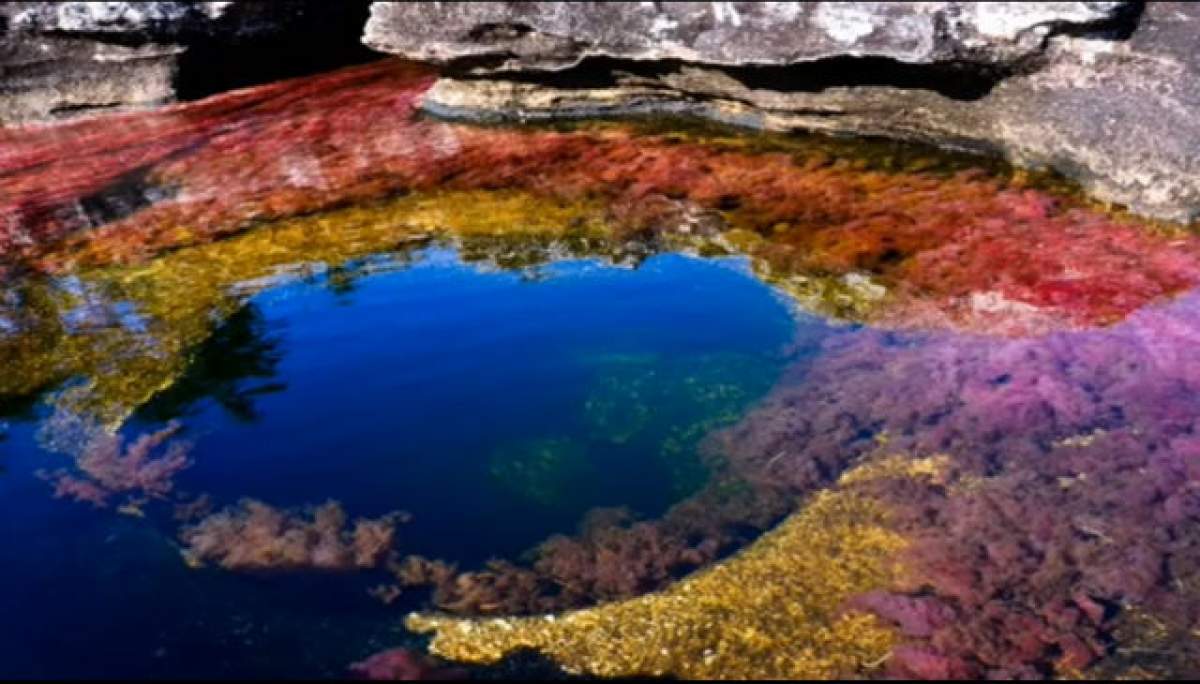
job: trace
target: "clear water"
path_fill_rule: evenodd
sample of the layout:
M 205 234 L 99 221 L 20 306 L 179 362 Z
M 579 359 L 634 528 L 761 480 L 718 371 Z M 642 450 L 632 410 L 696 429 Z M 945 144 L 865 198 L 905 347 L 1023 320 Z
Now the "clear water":
M 255 296 L 196 353 L 189 374 L 144 407 L 122 430 L 133 435 L 182 417 L 195 464 L 175 479 L 179 491 L 209 494 L 219 507 L 249 496 L 283 508 L 340 500 L 351 516 L 376 516 L 400 508 L 414 515 L 399 531 L 399 549 L 474 566 L 494 557 L 515 557 L 551 534 L 573 532 L 587 509 L 624 505 L 652 517 L 695 489 L 706 477 L 695 444 L 707 432 L 733 421 L 773 385 L 799 338 L 812 343 L 832 332 L 822 321 L 801 315 L 750 273 L 744 261 L 660 254 L 631 269 L 585 259 L 551 263 L 533 271 L 496 271 L 463 264 L 451 248 L 430 248 L 406 265 L 379 260 L 352 283 L 326 274 L 280 285 Z M 148 507 L 145 520 L 54 498 L 34 470 L 60 466 L 63 457 L 38 449 L 34 429 L 47 410 L 36 404 L 24 415 L 9 416 L 0 474 L 1 614 L 22 618 L 0 620 L 0 674 L 25 677 L 123 676 L 339 676 L 351 661 L 405 641 L 398 624 L 407 605 L 383 607 L 365 594 L 375 577 L 298 573 L 270 576 L 188 568 L 181 559 L 169 510 Z

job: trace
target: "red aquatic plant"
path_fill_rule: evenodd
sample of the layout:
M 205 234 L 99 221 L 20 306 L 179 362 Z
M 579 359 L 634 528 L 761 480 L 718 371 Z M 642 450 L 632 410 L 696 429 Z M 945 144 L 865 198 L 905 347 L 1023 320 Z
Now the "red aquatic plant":
M 476 127 L 418 118 L 415 107 L 434 76 L 422 67 L 388 61 L 223 95 L 147 113 L 37 128 L 0 130 L 0 139 L 12 143 L 0 157 L 0 257 L 28 259 L 54 271 L 81 259 L 102 262 L 145 258 L 163 249 L 212 240 L 260 222 L 404 192 L 444 189 L 473 190 L 517 189 L 560 200 L 601 199 L 617 231 L 674 230 L 727 222 L 768 237 L 752 251 L 779 268 L 827 276 L 863 273 L 892 291 L 887 305 L 873 316 L 880 322 L 899 327 L 950 327 L 1012 334 L 1111 323 L 1148 302 L 1200 283 L 1200 247 L 1194 238 L 1160 235 L 1040 190 L 1016 188 L 976 171 L 952 175 L 907 171 L 880 171 L 820 152 L 760 152 L 621 129 L 563 132 Z M 62 238 L 72 246 L 45 253 Z
M 304 512 L 283 511 L 260 501 L 245 499 L 237 506 L 211 514 L 181 530 L 185 558 L 194 564 L 213 563 L 230 570 L 286 570 L 309 569 L 340 571 L 372 568 L 381 565 L 393 550 L 396 525 L 407 520 L 407 514 L 395 513 L 375 519 L 359 518 L 350 525 L 346 514 L 338 502 L 330 501 Z
M 262 132 L 263 125 L 274 117 L 283 117 L 285 129 L 306 112 L 335 110 L 351 92 L 367 91 L 381 80 L 401 78 L 407 87 L 391 89 L 391 99 L 372 110 L 378 115 L 407 116 L 413 97 L 431 82 L 428 72 L 416 66 L 389 62 L 346 69 L 316 78 L 291 80 L 227 93 L 197 102 L 169 106 L 157 111 L 46 125 L 0 128 L 0 255 L 8 256 L 35 253 L 69 234 L 95 226 L 81 204 L 123 181 L 150 173 L 158 165 L 201 148 L 223 131 L 231 129 L 252 137 Z M 185 190 L 151 180 L 149 194 L 144 193 L 134 204 L 138 205 Z M 317 133 L 300 129 L 295 133 Z
M 905 635 L 923 640 L 926 654 L 936 654 L 978 674 L 997 676 L 1043 675 L 1083 668 L 1109 652 L 1112 632 L 1124 606 L 1136 605 L 1179 627 L 1200 621 L 1200 598 L 1187 587 L 1200 561 L 1200 542 L 1195 541 L 1200 519 L 1200 481 L 1186 472 L 1186 463 L 1196 456 L 1139 434 L 1112 432 L 1085 446 L 1062 446 L 1029 463 L 1005 464 L 1002 473 L 977 479 L 973 476 L 919 493 L 906 484 L 879 487 L 873 494 L 890 503 L 899 526 L 915 542 L 905 558 L 908 576 L 903 593 L 884 598 L 871 597 L 859 605 L 895 622 Z
M 629 597 L 660 589 L 679 577 L 722 556 L 769 527 L 789 511 L 791 500 L 769 490 L 759 490 L 720 478 L 698 494 L 674 506 L 659 519 L 637 521 L 627 509 L 601 508 L 588 513 L 576 535 L 555 535 L 532 550 L 527 565 L 494 559 L 481 569 L 462 571 L 446 562 L 412 555 L 388 565 L 398 583 L 393 587 L 377 587 L 372 593 L 385 602 L 393 601 L 403 587 L 431 587 L 432 601 L 440 610 L 462 614 L 526 614 L 565 610 Z
M 64 470 L 59 470 L 52 473 L 41 471 L 37 474 L 50 481 L 54 486 L 54 498 L 67 498 L 83 503 L 89 503 L 98 508 L 104 508 L 108 506 L 110 497 L 112 493 L 92 481 L 73 476 Z
M 53 483 L 56 497 L 73 499 L 105 508 L 110 497 L 119 494 L 130 494 L 162 499 L 172 492 L 175 475 L 192 464 L 189 455 L 191 444 L 180 441 L 170 441 L 183 427 L 173 423 L 158 431 L 141 435 L 126 447 L 121 437 L 98 428 L 88 429 L 88 436 L 73 454 L 75 461 L 75 470 L 62 469 L 51 472 L 39 471 L 39 475 Z

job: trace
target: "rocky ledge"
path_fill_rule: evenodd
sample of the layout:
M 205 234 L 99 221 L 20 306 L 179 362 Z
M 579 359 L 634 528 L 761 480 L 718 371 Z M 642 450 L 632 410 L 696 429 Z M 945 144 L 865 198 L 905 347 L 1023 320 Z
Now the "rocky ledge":
M 1079 182 L 1088 193 L 1145 215 L 1187 223 L 1200 219 L 1200 5 L 1184 2 L 517 2 L 407 3 L 311 0 L 227 2 L 14 2 L 0 6 L 0 123 L 21 123 L 188 98 L 363 61 L 383 53 L 439 64 L 444 75 L 423 102 L 427 111 L 445 117 L 521 120 L 653 112 L 691 114 L 751 127 L 897 138 L 1002 155 L 1020 166 L 1052 168 Z
M 531 119 L 674 111 L 767 129 L 798 129 L 899 138 L 1001 154 L 1020 166 L 1051 167 L 1076 180 L 1092 195 L 1150 216 L 1185 222 L 1200 220 L 1200 5 L 1182 2 L 998 2 L 860 3 L 842 2 L 584 3 L 564 2 L 374 4 L 363 40 L 375 50 L 441 64 L 446 74 L 424 100 L 428 111 L 449 117 Z

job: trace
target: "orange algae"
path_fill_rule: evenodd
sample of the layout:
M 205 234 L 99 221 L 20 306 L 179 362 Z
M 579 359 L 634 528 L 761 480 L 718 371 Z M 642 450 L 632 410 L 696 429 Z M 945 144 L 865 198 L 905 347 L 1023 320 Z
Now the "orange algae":
M 938 471 L 938 461 L 891 458 L 861 466 L 843 476 L 842 487 L 817 493 L 803 508 L 734 557 L 686 578 L 660 592 L 572 612 L 520 618 L 465 619 L 433 614 L 412 614 L 405 623 L 410 630 L 432 634 L 431 653 L 456 662 L 492 664 L 521 649 L 535 649 L 570 673 L 601 677 L 668 676 L 687 678 L 809 678 L 860 677 L 877 672 L 896 641 L 893 632 L 870 616 L 842 609 L 847 598 L 889 584 L 895 576 L 894 558 L 907 544 L 888 527 L 886 512 L 871 499 L 854 492 L 856 486 L 880 476 L 927 478 Z

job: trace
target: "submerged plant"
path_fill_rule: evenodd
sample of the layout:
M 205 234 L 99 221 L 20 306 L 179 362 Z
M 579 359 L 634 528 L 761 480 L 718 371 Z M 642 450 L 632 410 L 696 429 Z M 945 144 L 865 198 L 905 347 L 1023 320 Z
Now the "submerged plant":
M 373 592 L 386 602 L 405 587 L 431 587 L 433 604 L 441 610 L 463 615 L 526 614 L 577 608 L 663 589 L 679 578 L 726 555 L 776 523 L 791 510 L 794 500 L 770 490 L 758 489 L 717 474 L 703 489 L 672 507 L 660 519 L 638 520 L 627 509 L 601 508 L 587 513 L 577 535 L 555 535 L 531 550 L 525 563 L 494 560 L 481 569 L 460 571 L 455 565 L 437 560 L 411 556 L 389 566 L 397 584 Z
M 181 530 L 180 537 L 184 544 L 183 557 L 192 566 L 214 563 L 225 569 L 263 571 L 310 569 L 328 571 L 346 571 L 374 568 L 386 561 L 393 548 L 396 525 L 408 520 L 407 514 L 397 512 L 376 519 L 359 518 L 350 525 L 346 514 L 338 502 L 330 501 L 303 513 L 279 510 L 260 501 L 245 499 L 238 506 L 211 514 Z
M 405 622 L 411 630 L 432 633 L 431 652 L 459 663 L 490 664 L 520 650 L 531 649 L 546 655 L 570 673 L 602 677 L 669 676 L 690 678 L 828 678 L 866 675 L 877 671 L 894 643 L 892 632 L 868 615 L 843 611 L 843 603 L 856 594 L 887 585 L 892 575 L 892 560 L 904 547 L 904 540 L 886 527 L 886 515 L 871 499 L 847 489 L 819 493 L 799 511 L 736 556 L 693 575 L 658 593 L 563 614 L 513 618 L 464 619 L 432 614 L 414 614 Z M 918 478 L 925 469 L 919 463 L 911 475 Z
M 573 440 L 561 438 L 544 438 L 500 447 L 491 454 L 488 465 L 489 472 L 495 483 L 523 500 L 547 507 L 559 505 L 570 499 L 579 488 L 587 486 L 592 470 L 592 466 L 585 448 Z
M 144 434 L 126 446 L 121 437 L 77 417 L 62 417 L 43 426 L 43 434 L 49 434 L 49 445 L 55 450 L 72 455 L 75 468 L 38 471 L 38 475 L 54 484 L 56 498 L 70 498 L 102 508 L 107 506 L 111 497 L 122 494 L 159 499 L 164 499 L 173 491 L 175 475 L 190 466 L 190 444 L 180 441 L 170 441 L 183 427 L 175 422 L 158 431 Z
M 1200 301 L 1194 293 L 1165 306 L 1144 309 L 1113 328 L 1015 340 L 945 335 L 891 335 L 866 330 L 845 339 L 782 386 L 719 440 L 733 470 L 761 484 L 800 494 L 822 487 L 884 442 L 890 449 L 947 454 L 945 477 L 922 488 L 905 481 L 877 484 L 872 496 L 889 510 L 899 532 L 912 541 L 905 575 L 891 594 L 877 595 L 860 604 L 893 621 L 913 640 L 890 659 L 894 674 L 906 676 L 1037 676 L 1081 670 L 1107 655 L 1127 615 L 1145 610 L 1180 632 L 1200 623 L 1200 603 L 1189 579 L 1200 565 L 1200 475 L 1196 434 L 1200 426 L 1200 366 L 1193 351 L 1200 340 Z
M 595 368 L 593 386 L 583 404 L 584 416 L 595 438 L 650 451 L 657 457 L 658 465 L 668 473 L 675 493 L 685 497 L 701 488 L 710 476 L 710 470 L 698 453 L 698 445 L 706 435 L 737 420 L 750 403 L 766 392 L 779 369 L 778 359 L 747 354 L 728 353 L 724 354 L 675 354 L 670 357 L 604 356 L 590 362 Z

